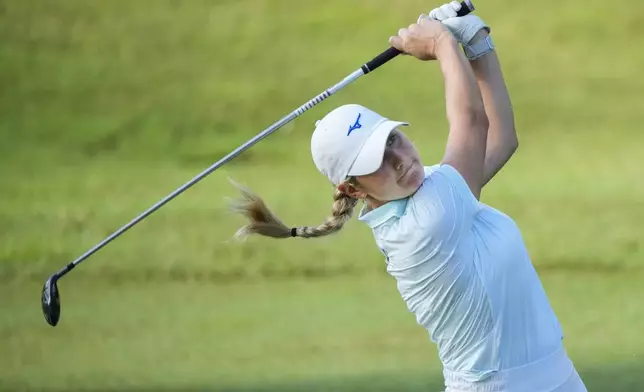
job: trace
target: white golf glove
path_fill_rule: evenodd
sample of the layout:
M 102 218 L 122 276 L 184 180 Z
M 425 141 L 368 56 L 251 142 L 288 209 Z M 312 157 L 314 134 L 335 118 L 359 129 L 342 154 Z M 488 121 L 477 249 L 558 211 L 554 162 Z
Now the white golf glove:
M 457 13 L 462 7 L 460 2 L 456 1 L 451 1 L 431 10 L 428 15 L 422 13 L 417 21 L 428 18 L 440 21 L 454 36 L 462 45 L 467 57 L 471 60 L 481 57 L 495 49 L 490 36 L 488 36 L 484 39 L 473 41 L 473 39 L 480 30 L 485 29 L 489 32 L 491 31 L 490 27 L 479 17 L 473 14 L 469 14 L 461 17 L 457 17 Z

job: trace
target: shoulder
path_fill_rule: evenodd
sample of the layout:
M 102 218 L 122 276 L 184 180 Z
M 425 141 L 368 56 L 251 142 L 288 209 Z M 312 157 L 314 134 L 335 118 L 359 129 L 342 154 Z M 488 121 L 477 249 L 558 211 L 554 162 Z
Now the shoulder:
M 450 165 L 441 164 L 425 167 L 425 180 L 416 193 L 400 204 L 397 216 L 376 227 L 373 231 L 378 246 L 387 259 L 389 267 L 398 270 L 423 265 L 431 266 L 426 262 L 432 260 L 443 260 L 448 255 L 453 255 L 459 248 L 466 249 L 471 242 L 471 229 L 476 216 L 481 208 L 478 201 L 471 192 L 462 176 Z
M 425 242 L 430 237 L 441 238 L 449 234 L 456 226 L 461 227 L 470 223 L 473 216 L 479 209 L 479 203 L 470 190 L 462 176 L 451 166 L 444 163 L 425 167 L 425 178 L 420 188 L 412 195 L 404 200 L 400 200 L 389 203 L 386 207 L 369 213 L 371 218 L 377 217 L 377 213 L 383 213 L 387 217 L 378 221 L 378 225 L 372 228 L 375 235 L 380 241 L 401 244 L 412 243 L 419 240 Z
M 479 202 L 470 190 L 464 179 L 456 169 L 446 163 L 425 167 L 425 178 L 423 183 L 416 193 L 409 198 L 405 213 L 401 220 L 400 224 L 407 227 L 406 233 L 417 230 L 418 234 L 443 236 L 448 234 L 456 227 L 465 227 L 470 225 L 475 215 L 481 207 Z
M 421 186 L 417 191 L 410 199 L 412 205 L 418 204 L 423 205 L 430 204 L 444 204 L 445 202 L 452 201 L 458 205 L 473 208 L 478 206 L 479 202 L 473 194 L 462 176 L 455 168 L 448 164 L 439 164 L 425 167 L 425 178 Z
M 463 196 L 469 198 L 469 196 L 474 197 L 463 176 L 452 166 L 448 164 L 442 163 L 424 167 L 425 175 L 425 180 L 419 191 L 423 188 L 427 188 L 428 186 L 441 187 L 439 186 L 451 188 Z

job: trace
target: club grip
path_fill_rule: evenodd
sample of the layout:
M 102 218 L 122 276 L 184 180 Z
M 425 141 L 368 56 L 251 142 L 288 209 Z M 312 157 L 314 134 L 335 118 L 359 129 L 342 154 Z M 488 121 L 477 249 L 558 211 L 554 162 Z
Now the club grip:
M 362 71 L 366 74 L 373 71 L 382 65 L 399 55 L 401 53 L 397 48 L 391 47 L 381 53 L 368 62 L 361 66 Z M 466 15 L 472 12 L 475 8 L 473 4 L 470 0 L 465 0 L 461 2 L 461 9 L 457 12 L 457 16 L 461 17 Z

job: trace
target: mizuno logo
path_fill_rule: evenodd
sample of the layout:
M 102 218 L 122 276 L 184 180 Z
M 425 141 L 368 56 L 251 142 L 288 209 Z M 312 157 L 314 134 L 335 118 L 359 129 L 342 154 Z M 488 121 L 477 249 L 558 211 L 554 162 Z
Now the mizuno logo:
M 350 126 L 348 131 L 347 136 L 349 136 L 354 130 L 359 129 L 363 126 L 359 123 L 361 115 L 362 114 L 358 114 L 358 116 L 354 124 Z

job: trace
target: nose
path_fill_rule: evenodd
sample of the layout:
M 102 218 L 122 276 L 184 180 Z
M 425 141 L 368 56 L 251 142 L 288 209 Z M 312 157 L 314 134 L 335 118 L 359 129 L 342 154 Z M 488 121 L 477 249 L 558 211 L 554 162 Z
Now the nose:
M 396 171 L 400 171 L 404 169 L 405 156 L 399 151 L 391 149 L 391 150 L 386 151 L 385 155 L 385 159 L 389 162 Z

